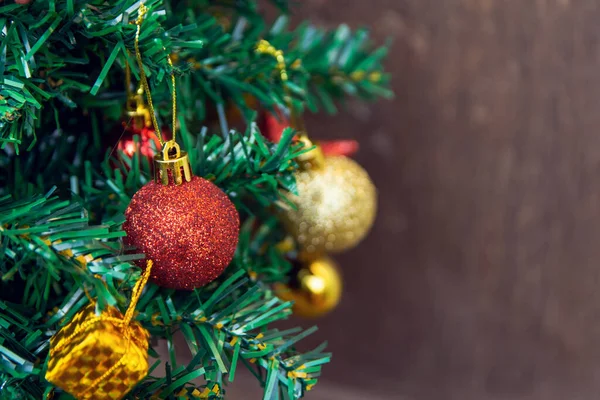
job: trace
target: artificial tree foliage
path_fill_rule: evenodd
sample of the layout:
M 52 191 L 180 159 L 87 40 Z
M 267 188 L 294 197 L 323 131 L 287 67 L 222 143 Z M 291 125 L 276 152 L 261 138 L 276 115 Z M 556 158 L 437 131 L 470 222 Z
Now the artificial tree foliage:
M 171 119 L 170 74 L 176 74 L 179 142 L 189 153 L 194 173 L 212 181 L 231 197 L 243 220 L 235 259 L 219 279 L 193 292 L 179 292 L 148 284 L 140 301 L 136 318 L 156 338 L 167 340 L 169 354 L 163 366 L 153 365 L 149 375 L 126 398 L 224 398 L 240 367 L 249 369 L 264 389 L 264 399 L 297 399 L 313 387 L 330 356 L 322 346 L 308 352 L 297 352 L 295 344 L 317 328 L 280 331 L 272 324 L 291 315 L 291 303 L 279 300 L 270 289 L 270 283 L 286 281 L 291 265 L 276 247 L 285 235 L 277 220 L 277 206 L 286 202 L 285 191 L 295 192 L 295 157 L 307 150 L 293 141 L 295 131 L 287 128 L 277 145 L 264 139 L 256 124 L 257 111 L 336 112 L 339 103 L 350 96 L 365 100 L 390 96 L 389 77 L 381 66 L 388 47 L 373 47 L 365 29 L 352 30 L 344 24 L 330 31 L 305 23 L 290 28 L 288 14 L 301 4 L 272 0 L 281 17 L 268 22 L 254 0 L 146 0 L 149 11 L 141 26 L 140 49 L 159 121 L 167 123 Z M 126 98 L 125 73 L 128 66 L 136 83 L 140 76 L 134 53 L 135 22 L 142 2 L 133 0 L 35 0 L 26 5 L 3 1 L 0 12 L 0 399 L 69 398 L 44 379 L 50 336 L 95 297 L 99 308 L 109 305 L 125 308 L 133 286 L 140 272 L 133 262 L 144 255 L 123 252 L 123 214 L 133 194 L 152 178 L 151 163 L 137 152 L 130 157 L 114 148 L 119 139 L 110 133 L 123 124 Z M 258 40 L 265 39 L 284 53 L 290 79 L 282 83 L 276 68 L 276 60 L 255 51 Z M 172 341 L 178 331 L 188 345 L 182 349 Z M 192 353 L 191 363 L 182 366 L 177 354 Z M 240 115 L 242 122 L 231 122 L 232 114 Z

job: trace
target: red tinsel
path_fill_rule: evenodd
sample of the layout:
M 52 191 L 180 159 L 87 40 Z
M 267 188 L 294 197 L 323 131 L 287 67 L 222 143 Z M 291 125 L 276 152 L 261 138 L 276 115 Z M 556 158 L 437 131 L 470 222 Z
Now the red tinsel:
M 261 133 L 269 140 L 275 143 L 279 142 L 284 129 L 290 126 L 289 120 L 286 119 L 283 115 L 275 116 L 273 114 L 264 112 L 260 122 Z M 356 153 L 359 149 L 359 143 L 355 140 L 328 140 L 324 141 L 318 141 L 325 156 L 338 156 L 336 155 L 350 156 Z

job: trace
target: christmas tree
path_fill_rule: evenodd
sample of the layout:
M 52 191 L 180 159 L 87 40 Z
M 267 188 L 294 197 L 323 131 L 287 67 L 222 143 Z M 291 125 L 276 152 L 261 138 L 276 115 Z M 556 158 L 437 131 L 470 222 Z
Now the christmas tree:
M 301 224 L 297 232 L 289 226 L 298 221 L 296 207 L 309 214 L 313 203 L 296 205 L 293 195 L 312 185 L 314 176 L 300 177 L 299 170 L 324 158 L 308 138 L 300 120 L 303 112 L 337 112 L 336 104 L 351 96 L 366 100 L 391 96 L 381 62 L 388 48 L 372 46 L 366 30 L 352 30 L 343 25 L 329 32 L 306 23 L 291 29 L 288 17 L 294 6 L 285 0 L 271 0 L 280 17 L 268 21 L 254 0 L 146 0 L 24 0 L 0 5 L 0 277 L 0 399 L 92 398 L 224 398 L 240 367 L 250 370 L 264 389 L 264 398 L 300 399 L 314 386 L 330 356 L 322 346 L 307 352 L 296 351 L 296 344 L 317 328 L 278 330 L 273 324 L 291 315 L 293 304 L 283 290 L 279 298 L 273 288 L 291 287 L 298 264 L 324 256 L 323 251 L 353 245 L 367 231 L 375 210 L 352 204 L 339 213 L 348 230 L 364 224 L 333 244 L 332 234 Z M 161 361 L 152 346 L 159 339 L 167 340 L 168 359 Z M 192 352 L 191 363 L 181 366 L 177 354 Z M 174 345 L 176 331 L 184 337 L 187 347 Z M 274 126 L 292 125 L 281 132 L 264 132 Z M 353 188 L 346 197 L 374 191 Z M 303 231 L 328 237 L 306 239 Z M 260 117 L 280 123 L 258 124 Z M 339 181 L 324 179 L 325 187 Z

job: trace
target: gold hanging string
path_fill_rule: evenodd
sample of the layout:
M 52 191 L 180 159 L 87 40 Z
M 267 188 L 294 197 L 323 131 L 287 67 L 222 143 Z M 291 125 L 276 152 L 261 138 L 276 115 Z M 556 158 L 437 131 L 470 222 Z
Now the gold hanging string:
M 162 147 L 166 142 L 163 137 L 158 124 L 156 117 L 149 86 L 145 72 L 140 49 L 139 48 L 139 39 L 141 30 L 141 26 L 148 11 L 148 8 L 142 3 L 139 8 L 138 17 L 135 22 L 137 26 L 136 34 L 134 43 L 137 61 L 140 72 L 140 78 L 142 86 L 145 91 L 153 125 L 161 145 Z M 169 55 L 167 53 L 167 60 L 171 68 L 172 98 L 172 141 L 175 141 L 176 137 L 176 104 L 177 104 L 175 76 L 173 70 L 173 64 Z
M 128 325 L 132 319 L 138 302 L 145 287 L 149 279 L 153 265 L 153 260 L 147 260 L 147 264 L 146 268 L 144 272 L 138 280 L 135 285 L 132 291 L 132 297 L 130 301 L 130 304 L 126 312 L 124 319 L 124 324 Z
M 85 322 L 78 326 L 77 329 L 62 342 L 62 346 L 58 346 L 53 349 L 53 352 L 57 352 L 68 345 L 71 340 L 83 331 L 84 331 L 92 325 L 99 321 L 108 321 L 116 324 L 125 326 L 129 325 L 133 317 L 133 314 L 143 290 L 149 279 L 153 265 L 153 261 L 148 259 L 146 269 L 134 286 L 130 303 L 123 319 L 105 316 L 100 315 Z

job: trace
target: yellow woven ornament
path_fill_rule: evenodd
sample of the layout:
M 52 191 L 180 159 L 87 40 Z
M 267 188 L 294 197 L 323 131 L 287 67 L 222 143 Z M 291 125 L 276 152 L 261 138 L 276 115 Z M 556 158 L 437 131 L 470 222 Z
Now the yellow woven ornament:
M 148 374 L 148 333 L 139 323 L 132 320 L 135 307 L 150 274 L 152 263 L 150 260 L 144 274 L 136 284 L 133 290 L 131 303 L 124 316 L 116 307 L 107 307 L 100 315 L 96 315 L 94 302 L 90 304 L 74 316 L 72 320 L 55 334 L 50 340 L 50 355 L 45 379 L 74 396 L 76 399 L 113 400 L 120 400 L 139 382 Z

